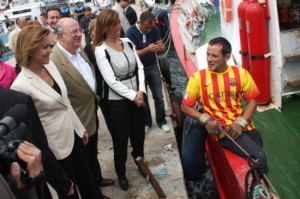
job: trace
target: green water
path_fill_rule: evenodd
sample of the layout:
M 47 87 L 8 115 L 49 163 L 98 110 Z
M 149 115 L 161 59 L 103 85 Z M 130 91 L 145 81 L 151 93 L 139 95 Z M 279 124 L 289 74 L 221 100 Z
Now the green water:
M 208 22 L 206 23 L 205 28 L 201 34 L 200 45 L 200 46 L 207 43 L 207 42 L 216 37 L 222 36 L 221 35 L 220 17 L 220 13 L 219 12 L 216 14 L 211 18 L 210 18 Z
M 295 95 L 283 99 L 283 108 L 281 112 L 274 109 L 258 113 L 256 113 L 253 120 L 254 120 L 256 128 L 261 132 L 264 142 L 264 149 L 268 156 L 269 174 L 270 181 L 274 186 L 282 199 L 300 199 L 300 192 L 298 191 L 300 187 L 300 119 L 300 96 Z

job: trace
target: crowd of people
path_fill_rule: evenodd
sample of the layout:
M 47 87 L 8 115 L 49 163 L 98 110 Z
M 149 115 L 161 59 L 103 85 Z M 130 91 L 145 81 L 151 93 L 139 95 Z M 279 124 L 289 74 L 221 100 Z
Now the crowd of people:
M 128 142 L 130 138 L 133 158 L 144 157 L 145 123 L 146 113 L 145 105 L 147 81 L 145 79 L 144 66 L 140 58 L 144 56 L 139 53 L 134 44 L 125 35 L 130 25 L 127 18 L 127 26 L 125 30 L 120 22 L 123 16 L 119 16 L 120 9 L 125 10 L 130 4 L 128 0 L 121 8 L 103 9 L 98 16 L 92 13 L 91 8 L 79 4 L 76 8 L 76 19 L 71 18 L 66 7 L 48 7 L 44 14 L 40 15 L 41 24 L 34 20 L 27 20 L 23 17 L 16 19 L 17 28 L 9 35 L 9 47 L 14 53 L 19 70 L 2 62 L 0 71 L 5 77 L 0 80 L 1 92 L 8 92 L 13 99 L 21 94 L 26 94 L 14 103 L 24 103 L 31 112 L 30 120 L 26 122 L 30 133 L 26 142 L 19 145 L 18 154 L 21 159 L 24 146 L 35 152 L 37 159 L 34 163 L 39 162 L 41 166 L 36 171 L 29 168 L 29 161 L 27 168 L 31 177 L 35 177 L 43 171 L 45 181 L 53 187 L 59 198 L 109 198 L 102 194 L 98 186 L 110 186 L 114 184 L 114 180 L 102 176 L 101 169 L 98 159 L 98 138 L 99 120 L 97 114 L 98 106 L 102 111 L 113 141 L 115 169 L 118 177 L 118 181 L 121 189 L 127 192 L 129 185 L 126 175 L 126 167 Z M 37 195 L 37 198 L 52 198 L 47 186 L 43 185 L 40 192 L 35 186 L 35 192 L 31 192 L 30 196 Z M 13 163 L 10 175 L 15 176 L 16 165 Z M 82 48 L 81 43 L 83 33 L 85 37 L 86 46 Z M 151 14 L 150 25 L 150 30 L 154 25 L 154 19 Z M 38 133 L 42 134 L 45 139 L 37 140 Z M 31 99 L 30 103 L 21 100 L 23 98 Z M 2 105 L 9 103 L 8 98 L 3 101 Z M 19 186 L 20 179 L 16 179 L 17 190 Z M 134 26 L 138 19 L 135 12 L 135 19 Z M 38 120 L 37 124 L 32 124 L 34 119 Z M 157 37 L 157 41 L 148 41 L 155 43 L 161 39 Z M 45 162 L 47 157 L 50 162 Z
M 114 154 L 114 164 L 120 188 L 126 192 L 129 188 L 129 182 L 126 176 L 126 164 L 129 138 L 132 148 L 131 154 L 134 160 L 138 157 L 144 158 L 144 148 L 145 134 L 153 126 L 147 93 L 147 85 L 151 89 L 155 105 L 156 124 L 164 133 L 171 131 L 166 120 L 161 75 L 158 64 L 157 55 L 165 52 L 166 50 L 158 28 L 154 25 L 154 15 L 148 11 L 143 12 L 138 19 L 128 0 L 117 0 L 112 9 L 106 7 L 97 16 L 91 12 L 91 8 L 78 4 L 75 9 L 76 19 L 70 17 L 68 7 L 50 7 L 40 16 L 41 22 L 31 21 L 26 22 L 23 17 L 16 20 L 16 29 L 10 34 L 9 45 L 15 54 L 17 65 L 21 67 L 20 71 L 0 61 L 0 93 L 7 96 L 0 99 L 1 107 L 6 106 L 5 110 L 17 103 L 25 104 L 30 111 L 30 115 L 25 122 L 29 130 L 27 142 L 19 145 L 17 155 L 27 163 L 30 179 L 42 176 L 54 188 L 60 198 L 105 199 L 109 198 L 101 193 L 101 187 L 114 185 L 114 180 L 103 177 L 98 159 L 98 141 L 99 119 L 97 113 L 98 107 L 100 107 L 112 138 Z M 185 177 L 189 180 L 198 179 L 204 160 L 198 157 L 204 157 L 204 140 L 207 135 L 211 135 L 223 146 L 242 156 L 241 151 L 233 146 L 231 140 L 224 137 L 224 132 L 239 143 L 249 154 L 258 159 L 261 164 L 266 166 L 266 156 L 262 149 L 262 140 L 251 119 L 256 107 L 255 98 L 260 94 L 249 73 L 242 68 L 226 66 L 231 53 L 231 46 L 225 38 L 217 38 L 209 42 L 207 54 L 208 69 L 196 72 L 190 79 L 182 103 L 182 111 L 188 116 L 185 123 L 194 124 L 189 133 L 184 134 L 182 148 L 182 161 Z M 34 186 L 36 191 L 30 195 L 37 195 L 37 198 L 53 198 L 44 183 L 42 186 Z M 11 167 L 11 175 L 17 189 L 23 186 L 19 178 L 19 167 L 14 162 Z M 244 110 L 240 102 L 243 97 L 247 101 L 248 105 Z M 24 157 L 24 153 L 35 157 L 33 162 Z M 194 107 L 197 102 L 203 107 L 199 112 Z M 85 37 L 85 47 L 81 46 L 83 33 Z M 220 82 L 230 82 L 225 86 Z M 3 108 L 0 117 L 5 112 Z M 220 93 L 225 93 L 222 97 Z

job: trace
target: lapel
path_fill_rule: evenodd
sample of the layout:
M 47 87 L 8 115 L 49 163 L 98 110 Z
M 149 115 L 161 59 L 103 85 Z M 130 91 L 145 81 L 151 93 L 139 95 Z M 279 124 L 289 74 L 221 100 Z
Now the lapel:
M 94 92 L 92 90 L 86 81 L 80 73 L 76 68 L 68 59 L 64 54 L 59 48 L 56 44 L 54 48 L 53 47 L 53 52 L 56 52 L 58 59 L 57 61 L 61 64 L 61 66 L 66 73 L 68 74 L 71 79 L 82 87 L 89 90 L 90 92 Z M 95 73 L 93 67 L 91 67 L 91 63 L 89 62 L 87 57 L 85 53 L 84 54 L 81 48 L 80 49 L 80 55 L 87 61 L 93 72 L 93 76 L 95 77 Z
M 60 95 L 43 80 L 37 75 L 27 68 L 23 66 L 22 70 L 24 74 L 25 77 L 29 79 L 32 79 L 32 83 L 31 81 L 32 86 L 36 88 L 43 93 L 56 100 L 60 103 L 65 106 L 65 104 L 61 95 Z M 50 68 L 49 66 L 45 66 L 46 69 L 55 81 L 57 82 L 61 89 L 61 81 L 57 77 L 57 73 L 53 72 L 54 71 L 48 68 Z M 54 65 L 50 66 L 53 67 Z M 63 95 L 63 92 L 62 93 Z

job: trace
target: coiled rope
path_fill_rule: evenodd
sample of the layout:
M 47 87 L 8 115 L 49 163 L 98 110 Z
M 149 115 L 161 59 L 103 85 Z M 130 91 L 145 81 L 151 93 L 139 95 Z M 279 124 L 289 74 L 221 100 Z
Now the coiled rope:
M 251 199 L 255 196 L 256 197 L 259 195 L 255 194 L 254 196 L 253 192 L 254 193 L 255 182 L 258 183 L 261 178 L 267 186 L 272 188 L 271 189 L 273 193 L 278 199 L 280 198 L 276 190 L 269 180 L 267 176 L 266 175 L 268 168 L 265 167 L 261 165 L 259 161 L 254 159 L 254 157 L 250 156 L 250 154 L 243 149 L 240 145 L 225 132 L 223 132 L 229 140 L 230 139 L 248 158 L 248 164 L 250 168 L 245 177 L 245 187 L 246 199 Z M 250 186 L 250 190 L 248 190 L 249 185 L 248 182 L 250 174 L 252 174 L 252 182 Z M 264 195 L 260 195 L 263 197 L 264 197 Z

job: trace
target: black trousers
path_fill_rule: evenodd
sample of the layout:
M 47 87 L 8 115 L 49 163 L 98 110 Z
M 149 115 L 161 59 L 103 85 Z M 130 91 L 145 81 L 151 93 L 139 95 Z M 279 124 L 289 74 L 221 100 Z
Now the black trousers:
M 100 183 L 103 179 L 102 175 L 101 170 L 100 164 L 98 158 L 98 130 L 96 130 L 96 131 L 93 135 L 89 137 L 89 141 L 85 146 L 90 166 L 92 170 L 94 176 L 95 176 L 97 183 Z M 98 129 L 98 128 L 99 127 L 95 128 Z
M 145 133 L 144 128 L 145 112 L 144 107 L 138 107 L 130 100 L 125 99 L 123 100 L 109 100 L 106 102 L 107 110 L 107 121 L 110 131 L 112 138 L 114 150 L 114 157 L 115 169 L 118 176 L 124 176 L 126 172 L 127 151 L 128 145 L 128 138 L 130 138 L 132 149 L 131 154 L 135 160 L 138 156 L 144 157 L 144 147 Z
M 78 188 L 82 199 L 102 199 L 103 197 L 99 187 L 96 181 L 96 179 L 92 172 L 84 147 L 82 139 L 75 133 L 75 140 L 74 144 L 73 149 L 70 155 L 64 159 L 58 161 L 59 162 L 68 176 L 72 179 L 73 182 Z M 75 199 L 79 198 L 77 192 L 72 196 L 70 197 L 59 195 L 59 198 L 70 198 Z M 76 192 L 76 186 L 74 187 L 74 191 Z
M 236 142 L 251 156 L 252 156 L 259 161 L 262 166 L 267 167 L 267 158 L 265 153 L 263 150 L 263 141 L 261 136 L 259 132 L 255 129 L 251 131 L 243 131 L 242 135 L 234 141 Z M 247 155 L 230 140 L 224 137 L 225 138 L 220 139 L 219 142 L 222 146 L 232 151 L 240 156 L 247 159 Z

